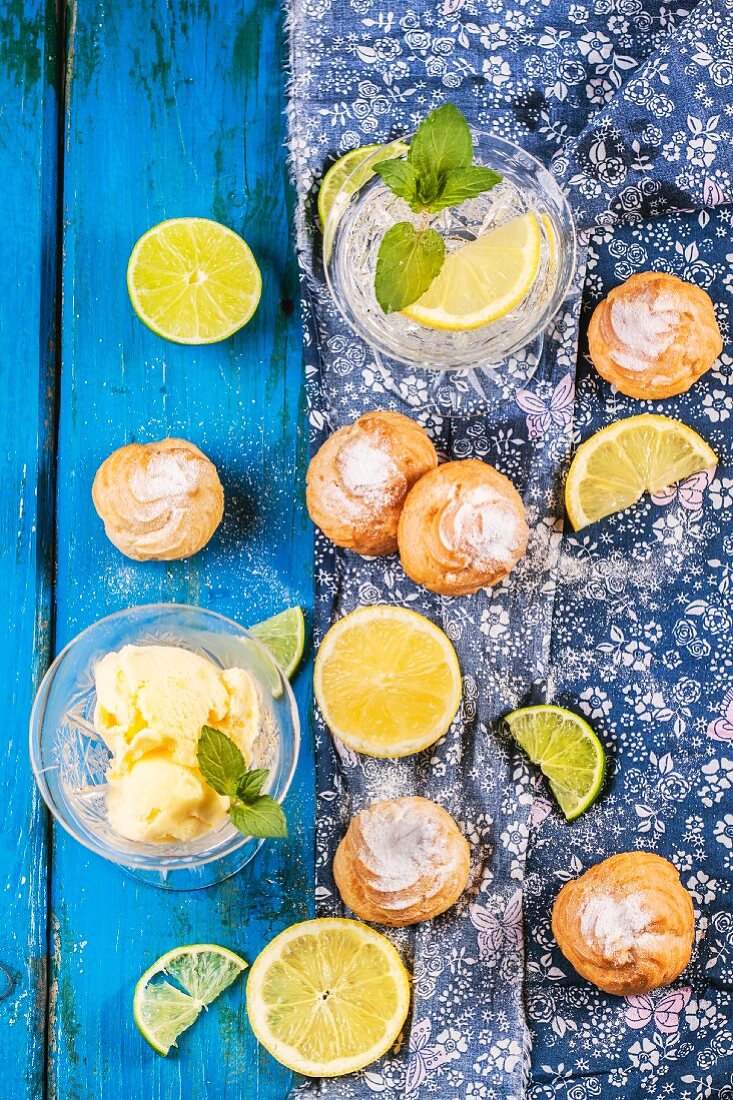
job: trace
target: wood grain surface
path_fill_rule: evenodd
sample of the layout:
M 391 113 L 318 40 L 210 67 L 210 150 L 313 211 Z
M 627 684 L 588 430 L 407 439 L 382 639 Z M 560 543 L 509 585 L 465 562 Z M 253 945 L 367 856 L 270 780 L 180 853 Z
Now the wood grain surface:
M 164 1060 L 144 1043 L 132 1021 L 131 996 L 137 977 L 160 953 L 180 943 L 210 941 L 230 946 L 251 961 L 264 943 L 286 925 L 308 916 L 312 889 L 313 768 L 308 734 L 309 668 L 302 670 L 295 685 L 305 734 L 297 778 L 286 804 L 292 834 L 287 842 L 268 842 L 248 869 L 217 887 L 184 895 L 156 890 L 98 859 L 54 826 L 46 853 L 46 825 L 27 766 L 26 729 L 35 682 L 51 655 L 99 617 L 131 605 L 162 600 L 199 604 L 249 624 L 295 603 L 312 608 L 311 535 L 302 501 L 306 447 L 302 413 L 301 350 L 284 138 L 281 14 L 275 0 L 134 0 L 127 4 L 88 0 L 66 8 L 63 61 L 65 109 L 57 118 L 54 4 L 17 2 L 10 37 L 3 35 L 0 157 L 13 171 L 10 235 L 0 234 L 4 270 L 16 273 L 0 322 L 1 416 L 7 444 L 0 584 L 10 612 L 0 626 L 13 675 L 10 748 L 0 759 L 11 810 L 2 819 L 0 857 L 5 889 L 0 932 L 0 1025 L 10 1038 L 12 1089 L 2 1099 L 104 1100 L 204 1100 L 285 1100 L 291 1078 L 257 1045 L 246 1023 L 243 981 L 226 993 Z M 212 216 L 244 235 L 262 268 L 261 307 L 247 328 L 225 343 L 201 349 L 172 346 L 148 331 L 130 308 L 125 282 L 126 261 L 137 237 L 157 221 L 178 215 Z M 191 562 L 138 564 L 124 559 L 107 540 L 89 496 L 94 472 L 111 450 L 127 442 L 156 439 L 179 435 L 198 444 L 220 469 L 227 501 L 225 520 L 209 546 Z M 53 300 L 57 256 L 63 293 L 57 312 Z M 56 325 L 61 333 L 59 355 L 49 343 Z M 53 169 L 59 147 L 58 197 Z

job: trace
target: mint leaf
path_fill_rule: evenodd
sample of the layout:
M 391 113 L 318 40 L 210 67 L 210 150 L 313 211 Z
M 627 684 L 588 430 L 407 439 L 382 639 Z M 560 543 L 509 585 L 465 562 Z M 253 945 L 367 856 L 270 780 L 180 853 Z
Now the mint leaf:
M 252 802 L 244 803 L 239 802 L 232 806 L 230 813 L 231 821 L 239 831 L 248 836 L 257 837 L 284 837 L 288 835 L 286 818 L 280 805 L 268 795 L 256 797 Z
M 431 173 L 439 180 L 443 175 L 453 170 L 469 167 L 473 160 L 473 142 L 468 124 L 462 113 L 452 104 L 446 104 L 427 115 L 418 128 L 409 146 L 408 161 L 419 177 L 425 178 Z
M 374 167 L 374 171 L 379 175 L 390 190 L 396 195 L 404 199 L 409 203 L 414 203 L 417 193 L 417 176 L 414 169 L 406 160 L 398 158 L 378 162 Z
M 263 785 L 269 773 L 268 769 L 263 769 L 252 769 L 240 778 L 236 792 L 236 797 L 243 802 L 249 802 L 259 796 Z
M 441 236 L 432 229 L 418 231 L 408 222 L 400 222 L 391 227 L 385 234 L 379 248 L 375 279 L 375 291 L 378 302 L 385 313 L 399 311 L 418 299 L 429 287 L 442 268 L 445 254 L 445 247 Z
M 198 765 L 204 779 L 217 793 L 231 797 L 236 797 L 239 782 L 248 769 L 242 753 L 236 744 L 222 732 L 209 726 L 203 726 L 197 746 L 197 755 Z
M 429 205 L 430 212 L 435 213 L 449 206 L 458 205 L 467 199 L 473 198 L 484 192 L 489 191 L 504 178 L 492 169 L 480 166 L 469 166 L 469 167 L 451 170 L 444 177 L 442 187 L 439 193 Z

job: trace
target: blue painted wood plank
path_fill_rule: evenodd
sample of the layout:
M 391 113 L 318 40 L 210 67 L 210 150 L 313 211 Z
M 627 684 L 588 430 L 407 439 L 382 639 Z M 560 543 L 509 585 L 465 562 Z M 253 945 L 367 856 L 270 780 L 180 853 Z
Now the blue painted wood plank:
M 302 424 L 300 329 L 291 304 L 297 297 L 295 265 L 290 237 L 281 73 L 281 20 L 276 0 L 140 0 L 132 5 L 99 3 L 70 8 L 68 111 L 64 183 L 63 342 L 59 439 L 57 647 L 103 614 L 141 602 L 184 599 L 251 623 L 294 602 L 312 608 L 311 539 L 302 500 L 306 444 Z M 182 942 L 217 941 L 252 959 L 265 941 L 286 925 L 307 915 L 311 898 L 313 773 L 307 734 L 297 782 L 286 804 L 294 834 L 287 843 L 269 843 L 246 872 L 216 888 L 186 896 L 167 894 L 140 884 L 55 832 L 52 865 L 53 973 L 49 1096 L 72 1100 L 117 1097 L 284 1100 L 290 1076 L 258 1048 L 247 1026 L 241 982 L 182 1039 L 180 1052 L 163 1059 L 147 1048 L 131 1021 L 131 995 L 138 974 L 161 952 Z M 264 286 L 260 309 L 245 331 L 223 344 L 199 350 L 169 345 L 146 330 L 130 309 L 125 286 L 126 260 L 137 237 L 157 220 L 176 215 L 213 216 L 244 234 L 261 266 Z M 208 548 L 190 562 L 137 564 L 126 560 L 107 542 L 89 496 L 94 472 L 113 447 L 168 435 L 184 436 L 203 448 L 221 471 L 227 502 L 225 521 Z M 307 670 L 297 682 L 302 713 L 310 695 Z
M 0 297 L 0 436 L 3 440 L 0 505 L 0 658 L 3 668 L 5 735 L 0 761 L 0 782 L 4 795 L 0 827 L 0 1032 L 2 1036 L 2 1095 L 10 1100 L 36 1100 L 43 1092 L 47 938 L 46 821 L 30 772 L 27 747 L 28 717 L 35 688 L 45 668 L 49 653 L 53 553 L 54 372 L 54 301 L 56 281 L 56 213 L 55 186 L 57 151 L 56 52 L 55 8 L 43 0 L 16 0 L 0 6 L 0 178 L 2 185 L 4 230 L 0 235 L 0 269 L 3 273 L 3 291 Z

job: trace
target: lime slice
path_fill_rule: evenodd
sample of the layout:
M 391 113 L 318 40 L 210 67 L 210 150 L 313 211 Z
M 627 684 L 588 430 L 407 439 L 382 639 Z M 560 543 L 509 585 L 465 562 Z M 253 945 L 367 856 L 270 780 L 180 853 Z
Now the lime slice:
M 299 923 L 285 930 L 265 947 L 251 968 L 247 988 L 247 1011 L 253 1031 L 261 1043 L 278 1061 L 299 1073 L 314 1077 L 333 1077 L 357 1071 L 381 1056 L 394 1044 L 404 1024 L 410 1004 L 410 979 L 394 947 L 384 936 L 356 920 L 325 918 Z
M 539 222 L 534 214 L 528 213 L 507 222 L 448 254 L 440 272 L 423 296 L 402 311 L 409 319 L 430 328 L 454 331 L 472 330 L 496 321 L 511 311 L 524 299 L 535 279 L 539 268 L 542 238 Z
M 176 1038 L 194 1023 L 203 1008 L 212 1003 L 247 967 L 247 963 L 233 952 L 214 944 L 196 944 L 176 948 L 161 956 L 142 976 L 136 985 L 133 1002 L 134 1021 L 143 1036 L 158 1053 L 166 1056 L 171 1046 L 177 1046 Z M 161 975 L 169 975 L 178 984 L 172 985 Z
M 292 677 L 302 658 L 305 642 L 305 622 L 303 612 L 299 606 L 295 606 L 251 627 L 250 631 L 270 652 L 288 678 Z
M 574 713 L 555 705 L 538 705 L 511 712 L 505 719 L 514 738 L 533 763 L 540 767 L 567 820 L 575 819 L 593 804 L 603 785 L 605 770 L 605 753 L 601 743 L 588 723 Z
M 578 530 L 604 517 L 633 505 L 647 492 L 659 491 L 692 475 L 718 465 L 715 453 L 695 431 L 678 421 L 662 415 L 642 414 L 614 423 L 596 433 L 580 446 L 570 466 L 565 489 L 566 510 L 573 528 Z
M 153 227 L 137 241 L 128 262 L 127 285 L 132 305 L 139 318 L 155 333 L 173 342 L 196 345 L 218 342 L 233 334 L 248 322 L 258 305 L 261 292 L 261 274 L 251 251 L 245 241 L 230 229 L 214 221 L 200 218 L 179 218 L 163 222 Z
M 395 142 L 387 145 L 371 144 L 351 150 L 336 161 L 327 171 L 322 181 L 318 196 L 318 210 L 321 227 L 324 228 L 334 198 L 344 183 L 363 161 L 383 149 L 384 156 L 374 159 L 373 164 L 381 160 L 400 156 L 407 151 L 407 146 L 400 142 Z M 360 174 L 354 175 L 353 186 L 354 191 L 358 190 L 374 173 L 371 164 Z

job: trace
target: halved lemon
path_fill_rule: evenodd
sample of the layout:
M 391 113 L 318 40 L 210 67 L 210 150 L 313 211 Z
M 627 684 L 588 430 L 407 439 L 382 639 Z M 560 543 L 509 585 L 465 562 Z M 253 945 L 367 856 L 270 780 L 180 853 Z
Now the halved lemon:
M 642 414 L 616 422 L 601 430 L 580 446 L 570 466 L 565 489 L 566 512 L 574 529 L 578 530 L 604 517 L 634 505 L 645 492 L 655 492 L 674 484 L 693 474 L 717 465 L 717 457 L 705 441 L 692 429 L 680 422 L 662 415 Z
M 506 315 L 524 299 L 536 277 L 539 267 L 542 235 L 537 217 L 530 212 L 512 220 L 448 254 L 440 272 L 423 296 L 402 311 L 409 319 L 431 328 L 458 331 L 478 328 L 493 322 Z
M 250 249 L 244 240 L 230 229 L 212 220 L 200 218 L 178 218 L 163 222 L 151 228 L 135 244 L 128 263 L 127 284 L 132 305 L 139 318 L 155 333 L 175 343 L 197 345 L 218 342 L 233 334 L 248 322 L 258 305 L 262 286 L 260 271 Z
M 312 1077 L 334 1077 L 360 1070 L 386 1052 L 397 1040 L 407 1015 L 410 1001 L 410 979 L 394 947 L 385 937 L 358 921 L 326 917 L 293 925 L 270 942 L 252 965 L 247 986 L 247 1010 L 251 1026 L 258 1040 L 276 1059 L 294 1071 Z
M 325 636 L 315 662 L 314 687 L 317 700 L 325 721 L 333 735 L 357 752 L 376 757 L 402 757 L 419 751 L 434 743 L 447 731 L 460 705 L 462 685 L 458 661 L 452 644 L 440 629 L 421 615 L 403 608 L 388 606 L 372 606 L 359 609 L 337 622 Z

